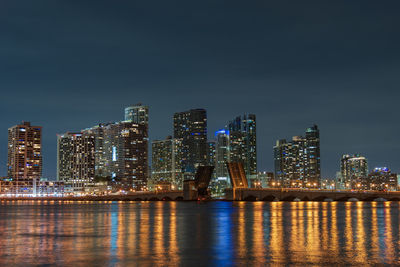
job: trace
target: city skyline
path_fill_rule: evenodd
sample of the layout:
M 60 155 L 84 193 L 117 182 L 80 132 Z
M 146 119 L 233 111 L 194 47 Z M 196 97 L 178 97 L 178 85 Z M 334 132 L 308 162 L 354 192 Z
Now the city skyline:
M 123 108 L 123 111 L 120 115 L 122 119 L 120 121 L 116 120 L 111 122 L 99 122 L 98 125 L 117 124 L 126 121 L 127 117 L 122 114 L 126 114 L 126 110 L 133 107 L 137 106 L 141 107 L 142 104 L 138 104 L 136 105 L 129 105 Z M 341 172 L 341 157 L 337 161 L 338 166 L 337 170 L 334 170 L 334 174 L 331 176 L 324 175 L 324 169 L 325 168 L 321 167 L 321 179 L 330 178 L 336 178 L 337 174 Z M 271 147 L 272 155 L 273 153 L 271 167 L 270 169 L 257 169 L 258 172 L 275 172 L 274 161 L 274 149 L 276 143 Z M 384 167 L 389 168 L 394 172 L 397 172 L 398 168 L 397 165 L 391 166 L 388 164 L 384 163 L 380 165 L 374 164 L 370 164 L 371 168 L 380 168 Z M 150 168 L 152 163 L 151 156 L 152 152 L 151 143 L 155 141 L 165 140 L 165 136 L 164 138 L 154 139 L 150 139 L 148 143 L 149 164 Z M 210 131 L 208 129 L 208 142 L 213 142 L 217 141 L 217 133 L 222 130 Z M 95 128 L 86 127 L 75 132 L 73 131 L 66 131 L 65 134 L 80 134 L 90 130 L 94 129 L 99 126 L 94 125 Z M 48 176 L 44 175 L 41 177 L 49 178 L 56 181 L 57 175 L 57 148 L 56 149 L 56 172 L 55 176 Z M 58 139 L 62 134 L 56 134 L 56 147 L 57 147 Z M 225 123 L 225 127 L 229 128 L 229 124 L 232 121 L 228 121 L 228 123 Z M 146 113 L 149 111 L 149 105 L 147 105 L 142 107 L 147 108 Z M 180 113 L 185 113 L 183 112 L 175 112 L 173 116 Z M 166 133 L 166 138 L 172 134 L 170 133 Z M 146 124 L 148 124 L 148 117 L 146 117 Z M 171 124 L 173 125 L 174 118 L 172 118 Z M 151 171 L 150 170 L 148 178 L 150 179 L 150 175 Z M 209 117 L 207 117 L 207 124 L 209 121 Z M 297 138 L 300 136 L 293 136 L 293 138 Z M 282 139 L 278 139 L 274 141 L 277 142 Z M 149 128 L 151 128 L 151 123 L 149 123 Z M 345 153 L 342 153 L 341 156 L 342 158 Z M 16 125 L 10 127 L 18 126 L 18 122 Z M 370 161 L 367 155 L 368 163 Z M 260 158 L 259 152 L 257 157 Z M 149 132 L 150 137 L 152 132 Z M 288 135 L 281 135 L 284 136 L 290 136 Z M 26 123 L 23 120 L 22 123 Z M 172 132 L 174 127 L 172 126 Z M 44 168 L 44 172 L 42 173 L 46 173 Z M 0 177 L 3 176 L 1 173 Z M 324 161 L 322 158 L 322 162 Z M 3 175 L 6 176 L 7 174 Z M 43 145 L 42 148 L 43 151 Z
M 0 2 L 0 266 L 333 266 L 400 265 L 400 125 L 399 121 L 400 77 L 400 1 L 349 0 L 329 1 L 227 1 L 103 0 L 56 1 L 6 0 Z
M 256 113 L 258 120 L 258 170 L 273 171 L 272 148 L 276 140 L 301 134 L 306 126 L 317 124 L 321 130 L 321 165 L 323 177 L 332 177 L 340 169 L 339 160 L 343 154 L 361 154 L 367 157 L 371 166 L 387 166 L 396 172 L 400 172 L 397 159 L 400 151 L 397 100 L 400 96 L 398 71 L 400 62 L 398 26 L 400 22 L 397 12 L 400 3 L 390 1 L 384 5 L 378 5 L 373 1 L 363 1 L 362 13 L 358 2 L 316 3 L 312 5 L 258 2 L 245 5 L 238 1 L 232 1 L 229 6 L 209 1 L 198 3 L 182 3 L 176 7 L 161 1 L 149 3 L 127 3 L 112 7 L 105 1 L 98 1 L 95 6 L 82 0 L 79 7 L 72 3 L 43 6 L 27 1 L 20 4 L 9 2 L 2 7 L 1 12 L 5 27 L 2 31 L 5 40 L 0 47 L 0 87 L 2 91 L 0 110 L 3 115 L 0 124 L 0 174 L 6 174 L 6 133 L 8 128 L 24 120 L 43 126 L 43 176 L 56 177 L 56 134 L 81 130 L 101 122 L 119 121 L 124 107 L 140 102 L 149 106 L 150 140 L 162 139 L 172 131 L 171 121 L 174 113 L 195 108 L 207 109 L 209 135 L 225 126 L 226 120 L 243 113 Z

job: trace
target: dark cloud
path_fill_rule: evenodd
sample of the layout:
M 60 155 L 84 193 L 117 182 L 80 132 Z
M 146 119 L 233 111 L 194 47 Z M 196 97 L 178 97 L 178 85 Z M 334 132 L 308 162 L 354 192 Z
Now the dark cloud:
M 0 174 L 6 173 L 7 128 L 23 120 L 44 126 L 44 175 L 54 177 L 56 168 L 56 133 L 85 128 L 100 122 L 115 121 L 122 118 L 124 106 L 142 101 L 150 106 L 151 138 L 162 138 L 171 133 L 173 112 L 202 107 L 208 110 L 210 136 L 233 117 L 244 112 L 256 112 L 258 120 L 259 170 L 272 170 L 272 147 L 276 139 L 302 134 L 307 127 L 316 122 L 321 128 L 322 170 L 324 176 L 332 176 L 338 168 L 341 153 L 362 153 L 370 159 L 370 166 L 386 165 L 399 172 L 398 157 L 400 146 L 397 139 L 400 130 L 398 106 L 400 78 L 399 28 L 400 22 L 398 1 L 337 1 L 333 2 L 311 1 L 250 1 L 155 1 L 80 1 L 3 1 L 0 5 L 0 87 L 2 92 L 0 110 L 2 117 L 0 124 Z

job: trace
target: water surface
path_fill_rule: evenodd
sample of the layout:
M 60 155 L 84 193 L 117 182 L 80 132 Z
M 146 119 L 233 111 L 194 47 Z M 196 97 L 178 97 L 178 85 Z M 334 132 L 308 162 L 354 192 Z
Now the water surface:
M 242 265 L 261 266 L 272 264 L 309 265 L 353 265 L 400 264 L 399 247 L 399 202 L 378 203 L 374 202 L 291 202 L 212 202 L 199 204 L 195 202 L 72 202 L 5 201 L 0 203 L 0 266 L 58 265 L 63 266 L 234 266 Z

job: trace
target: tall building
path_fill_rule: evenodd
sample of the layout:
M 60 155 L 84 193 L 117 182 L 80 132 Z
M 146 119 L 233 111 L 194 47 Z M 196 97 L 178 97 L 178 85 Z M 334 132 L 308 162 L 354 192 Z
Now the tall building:
M 216 177 L 219 178 L 225 178 L 228 182 L 228 171 L 226 165 L 226 164 L 229 160 L 229 131 L 224 129 L 221 129 L 215 133 L 216 139 L 216 144 L 215 167 Z
M 307 128 L 305 137 L 301 136 L 294 136 L 291 142 L 289 142 L 285 139 L 278 140 L 274 148 L 274 157 L 275 179 L 282 184 L 283 187 L 310 187 L 312 188 L 319 187 L 321 178 L 320 161 L 320 143 L 318 126 L 314 125 L 313 127 Z
M 128 190 L 132 189 L 139 190 L 145 190 L 147 186 L 147 181 L 149 177 L 148 156 L 148 107 L 140 104 L 125 108 L 125 116 L 123 121 L 111 123 L 101 124 L 84 130 L 81 132 L 93 135 L 95 139 L 95 177 L 106 178 L 111 181 L 113 188 L 117 190 L 121 189 Z
M 229 122 L 227 129 L 229 132 L 229 162 L 239 162 L 243 163 L 244 169 L 248 180 L 257 178 L 257 147 L 256 124 L 256 116 L 253 114 L 244 114 L 246 115 L 236 117 L 235 119 Z
M 306 163 L 304 167 L 305 179 L 309 182 L 313 184 L 320 184 L 321 175 L 320 162 L 320 136 L 318 127 L 315 125 L 306 129 L 306 137 L 305 135 L 306 146 L 305 144 L 306 150 L 304 151 L 305 163 Z
M 216 154 L 216 142 L 214 141 L 208 141 L 207 144 L 207 159 L 206 161 L 208 166 L 215 166 Z
M 79 191 L 85 191 L 85 188 L 89 187 L 93 184 L 95 176 L 95 136 L 87 133 L 66 133 L 57 136 L 57 180 L 64 182 L 66 191 L 74 192 Z
M 274 150 L 274 156 L 275 174 L 278 179 L 284 187 L 304 187 L 303 183 L 308 183 L 305 176 L 306 164 L 305 149 L 306 151 L 306 141 L 304 137 L 298 136 L 294 136 L 291 142 L 288 142 L 284 139 L 277 141 Z
M 148 107 L 143 105 L 140 103 L 139 102 L 138 104 L 131 106 L 125 108 L 125 121 L 129 121 L 134 123 L 137 124 L 143 124 L 148 125 Z
M 106 139 L 105 133 L 105 129 L 108 124 L 100 124 L 93 127 L 82 130 L 82 134 L 90 135 L 94 136 L 95 143 L 94 148 L 95 146 L 95 177 L 105 177 L 109 176 L 109 172 L 108 172 L 107 168 L 109 165 L 109 163 L 107 159 L 107 155 L 105 149 L 105 137 Z
M 275 176 L 277 180 L 281 182 L 283 186 L 285 186 L 290 185 L 290 181 L 291 179 L 288 175 L 291 164 L 289 164 L 289 143 L 285 140 L 287 139 L 280 139 L 282 140 L 277 140 L 275 146 L 273 147 L 274 155 L 274 162 Z
M 14 181 L 31 182 L 36 179 L 40 180 L 42 173 L 42 154 L 41 150 L 42 146 L 41 139 L 42 126 L 33 126 L 28 122 L 21 122 L 23 123 L 15 126 L 8 129 L 8 177 Z
M 170 183 L 173 189 L 177 189 L 182 190 L 183 186 L 182 158 L 182 139 L 175 139 L 170 136 L 163 140 L 156 140 L 152 142 L 152 163 L 151 184 L 153 188 L 156 184 L 162 182 L 166 182 Z
M 221 129 L 215 133 L 214 150 L 214 163 L 209 165 L 215 166 L 213 175 L 210 183 L 210 187 L 212 194 L 216 196 L 220 196 L 224 195 L 225 191 L 224 191 L 229 185 L 229 180 L 228 176 L 227 163 L 229 160 L 229 130 Z
M 359 183 L 363 180 L 365 180 L 368 175 L 368 166 L 367 159 L 359 154 L 353 155 L 343 155 L 341 159 L 341 174 L 342 182 L 345 188 L 356 188 L 358 183 Z
M 106 175 L 111 177 L 114 187 L 126 190 L 132 189 L 139 190 L 146 189 L 148 177 L 148 127 L 144 124 L 138 124 L 128 121 L 124 121 L 106 125 L 104 131 L 104 151 L 105 155 L 104 159 L 104 163 L 106 171 Z
M 183 161 L 183 169 L 187 178 L 194 178 L 195 173 L 198 166 L 204 166 L 208 164 L 207 159 L 207 117 L 206 110 L 202 109 L 193 109 L 188 111 L 176 113 L 174 115 L 174 138 L 178 139 L 182 139 Z

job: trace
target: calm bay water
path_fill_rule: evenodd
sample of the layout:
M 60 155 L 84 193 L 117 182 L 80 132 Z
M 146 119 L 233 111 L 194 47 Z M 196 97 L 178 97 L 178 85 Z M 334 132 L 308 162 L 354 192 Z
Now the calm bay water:
M 64 202 L 8 201 L 0 203 L 0 266 L 58 265 L 63 266 L 235 266 L 241 265 L 262 266 L 270 264 L 315 265 L 374 265 L 383 263 L 393 265 L 400 264 L 399 245 L 399 202 L 378 203 L 374 202 L 334 202 L 330 203 L 312 202 L 212 202 L 199 204 L 194 202 Z

